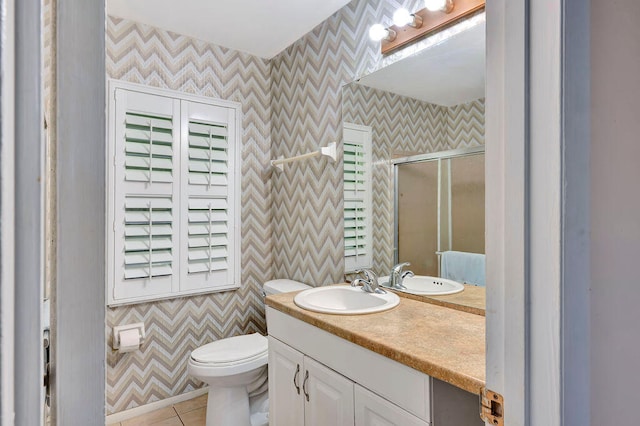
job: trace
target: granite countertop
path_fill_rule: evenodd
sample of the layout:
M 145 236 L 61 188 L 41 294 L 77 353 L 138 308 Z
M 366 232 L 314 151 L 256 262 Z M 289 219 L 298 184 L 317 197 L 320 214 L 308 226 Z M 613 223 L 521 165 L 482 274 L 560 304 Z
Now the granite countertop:
M 391 310 L 379 313 L 362 315 L 336 315 L 317 313 L 299 308 L 293 301 L 296 292 L 271 295 L 265 299 L 266 305 L 358 345 L 469 392 L 479 395 L 485 384 L 485 318 L 482 316 L 404 297 L 401 296 L 399 305 Z

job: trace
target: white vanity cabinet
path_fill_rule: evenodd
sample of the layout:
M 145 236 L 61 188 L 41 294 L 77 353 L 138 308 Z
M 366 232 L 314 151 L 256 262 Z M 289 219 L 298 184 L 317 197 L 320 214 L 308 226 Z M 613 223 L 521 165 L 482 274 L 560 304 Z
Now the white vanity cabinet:
M 286 426 L 322 426 L 326 425 L 345 426 L 354 426 L 354 383 L 339 374 L 274 338 L 269 336 L 269 382 L 270 424 Z
M 355 425 L 360 426 L 427 426 L 429 423 L 420 419 L 370 391 L 358 385 L 355 385 Z
M 364 426 L 429 426 L 431 417 L 430 377 L 399 363 L 269 307 L 267 307 L 267 316 L 269 336 L 269 386 L 270 426 L 341 426 L 345 425 Z

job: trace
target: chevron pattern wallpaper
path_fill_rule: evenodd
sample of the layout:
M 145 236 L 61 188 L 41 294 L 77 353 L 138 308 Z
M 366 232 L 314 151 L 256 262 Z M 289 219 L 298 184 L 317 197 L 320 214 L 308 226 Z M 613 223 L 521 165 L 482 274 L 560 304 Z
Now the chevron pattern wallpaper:
M 109 16 L 107 24 L 107 77 L 239 102 L 243 105 L 242 169 L 242 288 L 236 291 L 141 304 L 107 310 L 107 415 L 183 393 L 202 385 L 186 375 L 186 367 L 189 354 L 194 348 L 219 338 L 265 330 L 265 320 L 260 285 L 272 276 L 272 243 L 270 166 L 271 145 L 270 124 L 270 62 L 169 32 Z M 119 355 L 111 350 L 112 326 L 140 321 L 146 324 L 147 338 L 141 351 Z
M 393 222 L 393 167 L 389 160 L 397 156 L 436 152 L 452 149 L 484 145 L 484 99 L 448 108 L 364 86 L 354 83 L 344 86 L 342 93 L 343 101 L 342 106 L 344 121 L 372 127 L 373 155 L 373 232 L 375 273 L 386 276 L 393 265 L 393 239 L 394 235 Z
M 387 22 L 397 8 L 405 7 L 409 10 L 421 9 L 421 0 L 354 0 L 272 60 L 272 128 L 273 152 L 275 156 L 291 156 L 314 150 L 332 141 L 340 141 L 342 132 L 342 87 L 377 67 L 382 59 L 378 44 L 368 39 L 368 27 L 377 22 Z M 315 285 L 323 285 L 342 281 L 344 268 L 343 253 L 342 157 L 333 164 L 326 159 L 291 164 L 286 166 L 283 172 L 274 176 L 273 230 L 274 234 L 274 272 L 277 277 L 285 277 Z
M 484 130 L 485 102 L 484 98 L 468 103 L 462 104 L 447 108 L 447 125 L 446 129 L 448 149 L 452 149 L 472 147 L 484 145 Z

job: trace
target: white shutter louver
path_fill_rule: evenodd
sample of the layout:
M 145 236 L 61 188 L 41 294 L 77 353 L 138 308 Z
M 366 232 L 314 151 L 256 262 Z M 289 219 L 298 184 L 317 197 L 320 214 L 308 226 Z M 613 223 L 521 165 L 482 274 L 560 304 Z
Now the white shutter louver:
M 353 200 L 349 201 L 345 200 L 344 205 L 344 229 L 345 251 L 345 256 L 350 257 L 354 257 L 363 256 L 367 254 L 366 238 L 368 230 L 366 219 L 367 212 L 364 200 Z
M 227 269 L 228 247 L 228 212 L 226 199 L 209 199 L 191 198 L 189 201 L 188 222 L 188 273 L 209 272 Z
M 351 143 L 345 140 L 344 145 L 344 191 L 351 192 L 359 192 L 364 193 L 366 190 L 366 176 L 365 149 L 361 144 Z
M 345 267 L 348 272 L 358 269 L 372 267 L 372 224 L 371 141 L 371 128 L 367 126 L 361 126 L 345 123 L 343 131 L 344 139 L 344 237 Z
M 228 134 L 226 125 L 219 124 L 189 121 L 189 131 L 188 135 L 189 151 L 189 184 L 194 185 L 226 185 L 228 182 L 228 166 L 227 162 L 228 156 L 227 152 L 228 144 L 227 138 Z
M 124 248 L 124 271 L 125 279 L 148 278 L 171 275 L 173 263 L 172 249 L 173 245 L 172 237 L 173 225 L 172 202 L 171 198 L 165 197 L 154 198 L 140 197 L 126 197 L 125 205 Z
M 125 158 L 126 180 L 144 182 L 173 182 L 173 128 L 172 117 L 167 117 L 138 114 L 131 112 L 127 112 L 125 122 Z

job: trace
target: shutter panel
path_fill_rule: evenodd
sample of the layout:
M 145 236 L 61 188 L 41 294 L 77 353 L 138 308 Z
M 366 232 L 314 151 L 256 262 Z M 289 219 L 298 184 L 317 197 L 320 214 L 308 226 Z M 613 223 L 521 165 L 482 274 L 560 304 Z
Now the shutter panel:
M 173 219 L 171 198 L 126 197 L 125 206 L 125 223 L 124 248 L 125 254 L 124 269 L 125 279 L 145 278 L 171 275 L 173 263 L 172 249 L 173 245 L 172 238 L 172 231 Z
M 189 120 L 188 125 L 189 132 L 188 134 L 189 154 L 188 171 L 189 175 L 188 179 L 190 185 L 207 185 L 205 186 L 218 185 L 225 186 L 228 182 L 228 166 L 227 162 L 228 138 L 228 130 L 226 124 L 216 123 L 208 123 Z
M 344 228 L 345 250 L 345 256 L 352 257 L 365 256 L 370 248 L 366 244 L 366 234 L 370 231 L 367 226 L 367 216 L 369 213 L 366 208 L 364 200 L 345 200 L 344 205 Z
M 181 256 L 182 279 L 181 290 L 193 290 L 205 288 L 220 289 L 239 287 L 235 269 L 237 242 L 235 238 L 235 165 L 234 158 L 236 153 L 233 138 L 235 130 L 235 113 L 233 109 L 186 101 L 181 101 L 181 121 L 184 128 L 183 136 L 188 142 L 188 149 L 183 150 L 183 159 L 188 177 L 182 182 L 183 210 L 181 245 L 183 252 Z
M 343 131 L 344 141 L 344 238 L 345 262 L 345 268 L 348 272 L 358 269 L 372 267 L 372 182 L 371 177 L 372 171 L 371 166 L 371 127 L 361 126 L 345 123 Z
M 121 89 L 115 89 L 114 137 L 110 139 L 114 153 L 112 198 L 110 202 L 113 216 L 113 231 L 110 235 L 113 251 L 113 270 L 109 278 L 113 289 L 112 302 L 122 302 L 156 299 L 170 294 L 178 289 L 180 260 L 177 252 L 179 219 L 177 190 L 179 171 L 179 143 L 180 129 L 179 102 L 170 98 Z
M 189 201 L 188 222 L 188 273 L 210 272 L 228 269 L 227 263 L 229 235 L 228 224 L 228 211 L 226 199 L 219 199 L 213 198 L 209 199 L 191 198 Z
M 348 192 L 362 192 L 366 191 L 366 169 L 367 165 L 365 161 L 365 149 L 363 145 L 358 143 L 350 143 L 345 139 L 344 146 L 344 190 Z
M 125 179 L 129 181 L 148 182 L 173 182 L 173 128 L 172 117 L 158 116 L 137 114 L 132 112 L 126 112 L 125 125 Z

